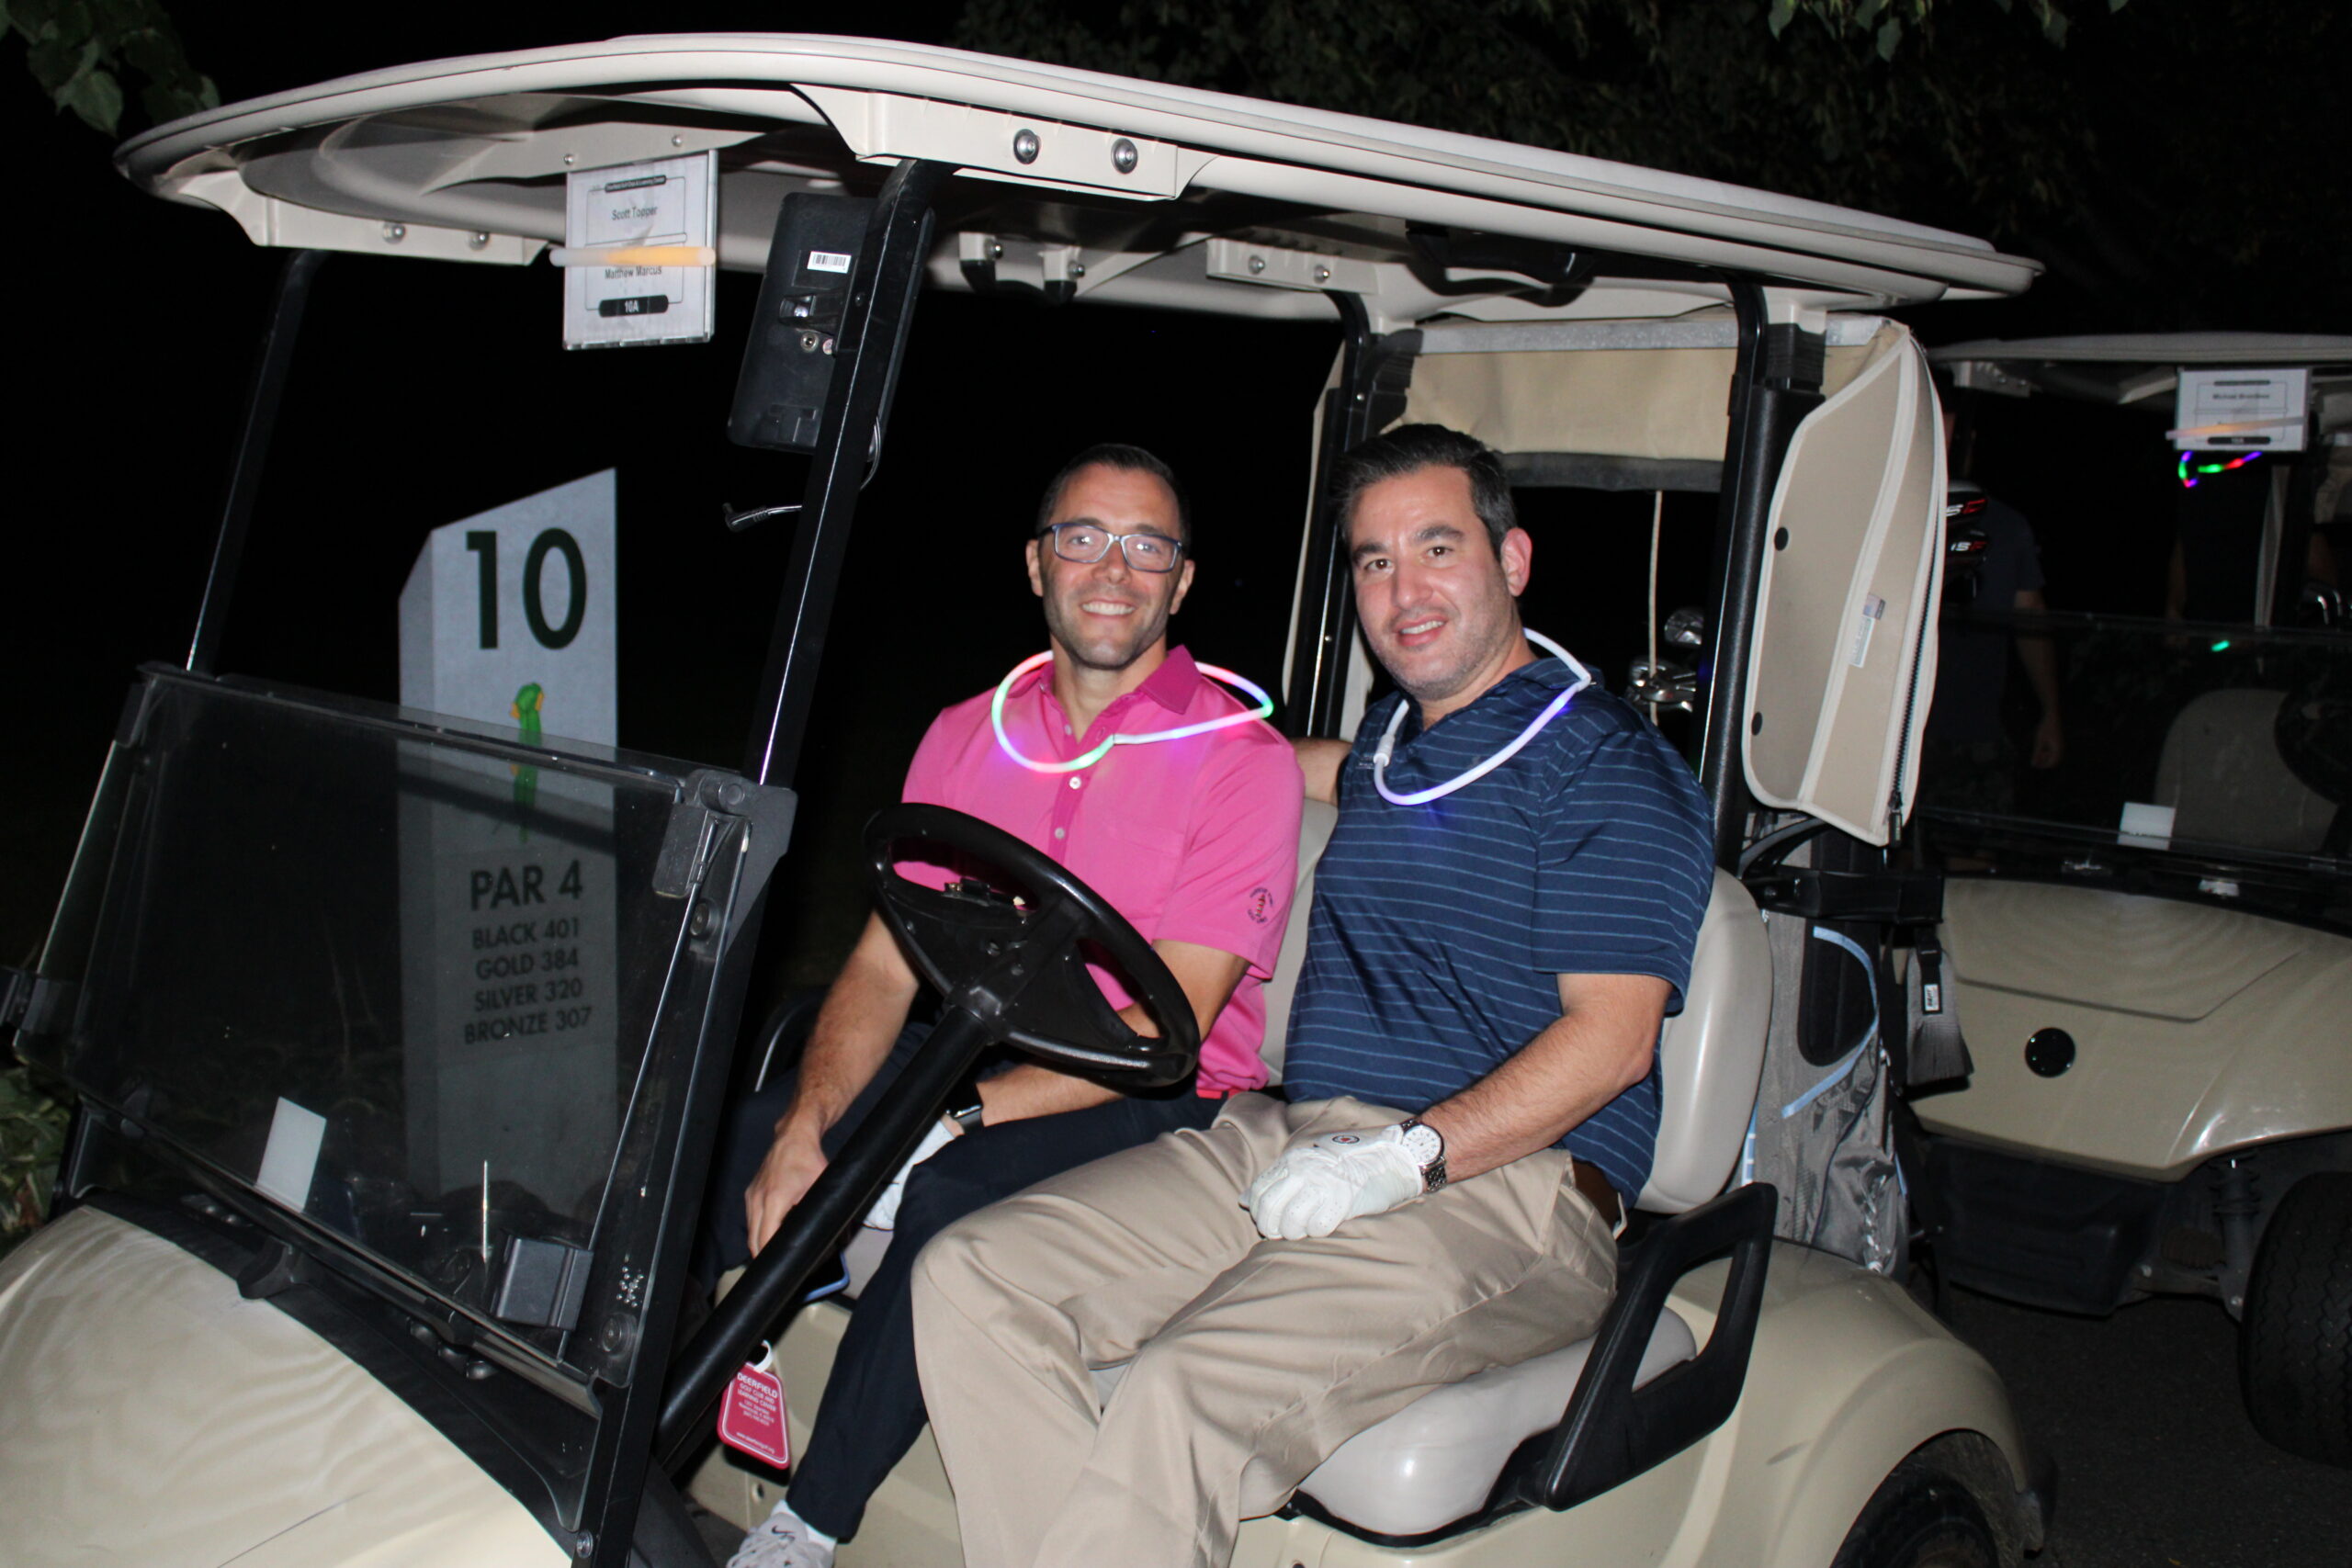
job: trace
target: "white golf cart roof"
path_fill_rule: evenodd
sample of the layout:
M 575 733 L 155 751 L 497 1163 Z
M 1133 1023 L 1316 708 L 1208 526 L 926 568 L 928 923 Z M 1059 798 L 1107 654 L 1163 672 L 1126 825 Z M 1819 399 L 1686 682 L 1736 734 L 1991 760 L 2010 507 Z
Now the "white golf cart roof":
M 1948 371 L 1957 387 L 2015 397 L 2042 393 L 2080 400 L 2165 409 L 2160 400 L 2177 391 L 2179 368 L 2310 369 L 2313 408 L 2323 433 L 2352 425 L 2352 336 L 2219 332 L 2071 336 L 2018 340 L 1984 339 L 1928 350 L 1929 363 Z
M 1713 492 L 1740 481 L 1728 464 L 1741 309 L 1762 332 L 1753 377 L 1785 376 L 1828 399 L 1775 462 L 1773 502 L 1807 520 L 1763 571 L 1757 660 L 1741 753 L 1754 797 L 1883 843 L 1917 773 L 1915 682 L 1933 663 L 1919 629 L 1933 616 L 1943 479 L 1925 363 L 1907 329 L 1875 313 L 1889 307 L 2018 292 L 2040 268 L 1976 240 L 1883 217 L 1600 160 L 1251 99 L 917 45 L 817 35 L 650 36 L 399 67 L 222 107 L 150 131 L 117 153 L 123 173 L 153 195 L 225 210 L 261 245 L 523 265 L 565 242 L 569 175 L 708 152 L 717 158 L 717 265 L 761 271 L 787 195 L 874 191 L 910 160 L 958 172 L 931 198 L 926 286 L 1349 324 L 1351 343 L 1381 338 L 1385 394 L 1354 393 L 1366 417 L 1440 422 L 1488 442 L 1526 484 Z M 1351 642 L 1335 722 L 1352 728 L 1370 683 L 1370 656 Z M 1881 618 L 1894 650 L 1854 674 Z M 1308 635 L 1304 554 L 1291 649 Z
M 1439 315 L 1488 321 L 1669 317 L 1723 302 L 1717 270 L 1772 280 L 1776 316 L 2016 293 L 2040 268 L 1964 236 L 1852 210 L 1596 159 L 1220 94 L 911 44 L 808 34 L 641 37 L 391 68 L 225 107 L 151 130 L 118 152 L 121 171 L 151 193 L 227 210 L 257 243 L 521 264 L 563 238 L 566 172 L 717 149 L 721 171 L 718 265 L 761 269 L 780 201 L 791 190 L 865 189 L 879 175 L 858 166 L 915 157 L 954 164 L 968 176 L 942 206 L 930 276 L 956 289 L 983 257 L 1004 282 L 1071 281 L 1077 297 L 1270 318 L 1330 319 L 1325 289 L 1357 293 L 1383 331 Z M 1573 288 L 1533 299 L 1525 275 L 1496 279 L 1494 265 L 1433 267 L 1408 225 L 1550 243 L 1586 258 Z
M 1939 365 L 1973 361 L 2013 363 L 2292 367 L 2352 362 L 2352 336 L 2211 332 L 2068 336 L 2019 340 L 1984 339 L 1929 349 L 1929 362 Z

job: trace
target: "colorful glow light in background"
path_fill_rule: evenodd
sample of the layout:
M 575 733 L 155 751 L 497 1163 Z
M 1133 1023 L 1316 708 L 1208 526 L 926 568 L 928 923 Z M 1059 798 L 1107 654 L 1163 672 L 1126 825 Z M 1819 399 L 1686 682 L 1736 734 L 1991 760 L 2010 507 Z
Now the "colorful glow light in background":
M 2247 465 L 2263 456 L 2261 451 L 2251 451 L 2218 462 L 2203 463 L 2192 461 L 2198 454 L 2183 451 L 2177 456 L 2177 476 L 2184 488 L 2196 488 L 2202 477 L 2233 470 Z

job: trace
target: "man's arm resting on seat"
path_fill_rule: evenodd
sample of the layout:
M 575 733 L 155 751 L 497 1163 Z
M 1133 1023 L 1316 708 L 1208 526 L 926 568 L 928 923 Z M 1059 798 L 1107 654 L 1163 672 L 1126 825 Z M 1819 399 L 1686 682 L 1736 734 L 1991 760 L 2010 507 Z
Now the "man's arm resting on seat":
M 1025 1062 L 978 1084 L 984 1125 L 1082 1109 L 1118 1098 L 1119 1091 L 1099 1082 Z M 1183 942 L 1163 941 L 1152 944 L 1192 1005 L 1201 1033 L 1204 1038 L 1246 972 L 1246 960 L 1217 949 Z M 1138 1004 L 1119 1010 L 1121 1018 L 1140 1034 L 1157 1039 L 1159 1027 Z
M 1338 774 L 1351 749 L 1349 742 L 1333 739 L 1303 738 L 1294 739 L 1292 744 L 1304 778 L 1306 797 L 1328 804 L 1337 805 Z
M 1663 979 L 1635 975 L 1562 975 L 1557 980 L 1565 1013 L 1485 1077 L 1421 1114 L 1419 1120 L 1442 1135 L 1448 1179 L 1472 1178 L 1545 1148 L 1646 1074 L 1670 987 Z M 1348 1220 L 1385 1212 L 1422 1194 L 1423 1168 L 1396 1126 L 1343 1130 L 1290 1148 L 1261 1173 L 1242 1198 L 1261 1235 L 1291 1239 L 1327 1235 Z
M 1443 1136 L 1449 1180 L 1464 1179 L 1544 1149 L 1648 1074 L 1670 987 L 1665 979 L 1641 975 L 1562 975 L 1556 978 L 1564 1014 L 1486 1077 L 1422 1113 L 1420 1119 Z

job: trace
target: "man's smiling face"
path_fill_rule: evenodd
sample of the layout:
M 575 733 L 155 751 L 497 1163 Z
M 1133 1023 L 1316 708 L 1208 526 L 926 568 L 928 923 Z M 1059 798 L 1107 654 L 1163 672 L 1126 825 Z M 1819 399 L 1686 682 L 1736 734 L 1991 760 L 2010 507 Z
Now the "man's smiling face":
M 1432 721 L 1478 695 L 1525 652 L 1514 598 L 1525 586 L 1532 550 L 1527 535 L 1515 527 L 1506 533 L 1498 555 L 1474 507 L 1469 475 L 1452 466 L 1430 466 L 1370 485 L 1359 494 L 1349 521 L 1348 536 L 1359 620 L 1374 651 L 1395 680 Z
M 1109 671 L 1124 671 L 1164 641 L 1169 618 L 1181 605 L 1193 578 L 1193 563 L 1185 558 L 1173 572 L 1139 572 L 1128 565 L 1124 549 L 1114 544 L 1100 561 L 1086 565 L 1059 558 L 1048 537 L 1031 540 L 1027 558 L 1032 587 L 1041 597 L 1057 655 L 1089 668 Z M 1118 535 L 1149 533 L 1182 541 L 1184 530 L 1174 494 L 1154 474 L 1094 464 L 1078 471 L 1065 482 L 1047 525 L 1083 521 Z

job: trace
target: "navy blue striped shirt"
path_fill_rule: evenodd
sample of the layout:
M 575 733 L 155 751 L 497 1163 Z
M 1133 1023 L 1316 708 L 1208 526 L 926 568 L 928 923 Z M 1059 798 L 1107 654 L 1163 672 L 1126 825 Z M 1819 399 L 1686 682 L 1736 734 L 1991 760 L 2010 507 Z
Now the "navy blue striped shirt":
M 1417 1112 L 1480 1079 L 1560 1017 L 1558 974 L 1646 974 L 1674 987 L 1668 1011 L 1678 1011 L 1713 882 L 1710 815 L 1690 768 L 1631 706 L 1594 685 L 1577 695 L 1521 752 L 1485 777 L 1426 805 L 1394 807 L 1374 789 L 1372 757 L 1401 693 L 1373 705 L 1340 773 L 1338 825 L 1318 866 L 1306 951 L 1288 1031 L 1284 1077 L 1294 1101 L 1343 1095 Z M 1429 731 L 1408 712 L 1385 775 L 1391 791 L 1409 795 L 1449 780 L 1508 745 L 1573 679 L 1557 659 L 1523 666 Z M 1561 1145 L 1598 1166 L 1630 1203 L 1647 1181 L 1659 1121 L 1659 1078 L 1653 1071 L 1569 1132 Z

